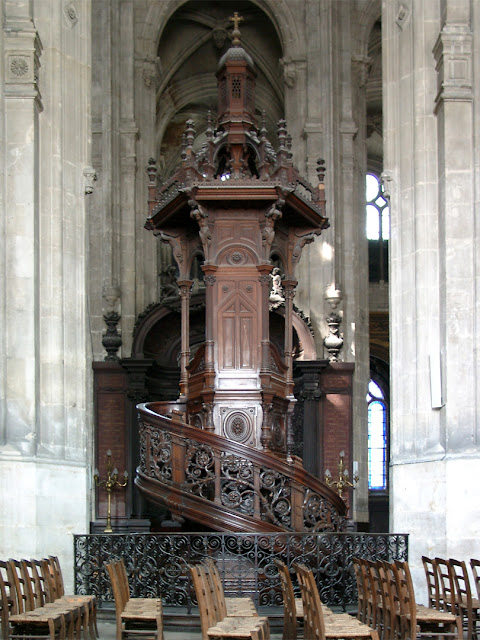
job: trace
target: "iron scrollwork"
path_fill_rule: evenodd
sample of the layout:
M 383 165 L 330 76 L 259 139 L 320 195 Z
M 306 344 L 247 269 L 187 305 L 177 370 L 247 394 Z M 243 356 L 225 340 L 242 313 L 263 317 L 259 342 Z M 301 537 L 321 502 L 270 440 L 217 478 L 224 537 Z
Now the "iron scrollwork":
M 273 562 L 274 558 L 280 558 L 290 567 L 295 562 L 301 562 L 311 568 L 316 578 L 322 602 L 328 605 L 345 607 L 356 603 L 357 596 L 352 564 L 353 557 L 388 561 L 408 559 L 408 536 L 403 534 L 329 533 L 306 534 L 296 533 L 250 534 L 217 533 L 158 533 L 154 534 L 106 534 L 74 535 L 75 577 L 75 593 L 96 595 L 101 606 L 114 601 L 105 563 L 120 558 L 124 559 L 129 579 L 132 597 L 162 597 L 165 606 L 185 608 L 189 614 L 196 604 L 188 566 L 209 557 L 215 560 L 222 576 L 226 596 L 241 596 L 250 595 L 258 606 L 281 606 L 282 600 L 277 572 Z M 297 595 L 298 587 L 292 574 Z
M 186 479 L 183 488 L 187 489 L 190 493 L 209 500 L 213 500 L 215 496 L 215 479 L 214 452 L 210 446 L 190 440 L 186 440 Z

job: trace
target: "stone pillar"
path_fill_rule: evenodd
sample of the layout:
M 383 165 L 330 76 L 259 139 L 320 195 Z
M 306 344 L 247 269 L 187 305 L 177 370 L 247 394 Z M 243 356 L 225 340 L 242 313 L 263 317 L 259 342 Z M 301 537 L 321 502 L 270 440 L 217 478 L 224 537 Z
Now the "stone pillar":
M 2 381 L 3 411 L 1 444 L 11 446 L 23 455 L 34 456 L 37 451 L 39 408 L 39 237 L 39 177 L 38 154 L 39 133 L 38 114 L 43 107 L 37 83 L 37 76 L 42 45 L 33 21 L 30 4 L 7 2 L 4 9 L 3 24 L 3 56 L 6 70 L 3 101 L 3 130 L 5 134 L 3 149 L 4 181 L 5 186 L 2 216 L 2 242 L 4 249 L 5 279 L 3 293 L 1 338 L 5 360 Z
M 475 300 L 478 275 L 476 251 L 478 244 L 474 194 L 475 166 L 475 136 L 472 88 L 472 48 L 471 25 L 480 28 L 478 8 L 467 0 L 423 1 L 402 4 L 402 11 L 392 3 L 385 3 L 382 19 L 384 102 L 385 169 L 391 180 L 390 298 L 391 312 L 391 530 L 410 532 L 409 553 L 420 602 L 425 588 L 420 559 L 422 554 L 468 558 L 480 517 L 475 493 L 478 462 L 477 336 Z
M 54 546 L 65 568 L 67 588 L 72 588 L 72 542 L 66 531 L 87 531 L 90 502 L 88 459 L 92 446 L 90 438 L 88 352 L 85 287 L 86 264 L 85 197 L 92 189 L 90 146 L 90 1 L 75 3 L 7 0 L 1 3 L 1 47 L 5 68 L 0 107 L 3 133 L 2 157 L 5 192 L 1 189 L 2 226 L 1 235 L 6 280 L 0 316 L 4 370 L 1 377 L 5 388 L 0 443 L 0 553 L 10 556 L 43 555 Z

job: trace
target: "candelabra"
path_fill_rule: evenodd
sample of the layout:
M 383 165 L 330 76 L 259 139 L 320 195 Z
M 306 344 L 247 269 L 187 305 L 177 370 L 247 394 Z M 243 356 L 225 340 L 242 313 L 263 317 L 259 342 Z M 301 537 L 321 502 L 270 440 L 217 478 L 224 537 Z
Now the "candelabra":
M 112 493 L 116 487 L 125 487 L 128 482 L 128 472 L 124 471 L 124 482 L 119 482 L 118 477 L 119 476 L 118 469 L 113 467 L 112 460 L 112 455 L 110 450 L 108 450 L 106 456 L 107 456 L 106 469 L 106 476 L 105 480 L 100 480 L 98 469 L 94 469 L 94 480 L 97 487 L 104 486 L 107 493 L 107 518 L 106 527 L 103 533 L 114 533 L 111 524 L 111 497 Z
M 343 492 L 345 488 L 352 487 L 354 490 L 359 478 L 356 474 L 353 478 L 353 484 L 349 479 L 349 473 L 344 464 L 344 459 L 345 451 L 340 451 L 340 459 L 338 465 L 338 480 L 332 480 L 332 475 L 329 469 L 326 469 L 325 474 L 325 483 L 330 487 L 335 487 L 340 498 L 343 498 Z

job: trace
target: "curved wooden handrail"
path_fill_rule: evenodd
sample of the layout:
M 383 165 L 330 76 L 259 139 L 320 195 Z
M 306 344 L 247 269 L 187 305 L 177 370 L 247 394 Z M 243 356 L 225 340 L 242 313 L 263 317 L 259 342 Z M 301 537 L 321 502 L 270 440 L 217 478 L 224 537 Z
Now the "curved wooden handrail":
M 166 408 L 165 403 L 150 403 L 137 406 L 140 420 L 140 463 L 135 481 L 141 492 L 154 502 L 167 505 L 172 511 L 217 530 L 262 532 L 273 531 L 337 531 L 342 529 L 346 513 L 346 504 L 334 491 L 304 469 L 300 459 L 296 457 L 289 463 L 284 456 L 255 449 L 184 423 L 180 412 L 169 415 L 162 414 Z

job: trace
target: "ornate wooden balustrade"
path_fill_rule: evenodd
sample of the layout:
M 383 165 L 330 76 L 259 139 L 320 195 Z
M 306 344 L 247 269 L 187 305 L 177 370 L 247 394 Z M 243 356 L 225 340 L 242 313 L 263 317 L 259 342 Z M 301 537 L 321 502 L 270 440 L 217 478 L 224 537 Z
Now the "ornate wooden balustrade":
M 316 578 L 322 601 L 331 606 L 346 606 L 356 603 L 356 587 L 351 558 L 357 557 L 388 561 L 408 559 L 408 536 L 403 534 L 330 533 L 313 534 L 293 533 L 246 534 L 218 533 L 158 534 L 98 534 L 74 536 L 75 574 L 75 591 L 79 594 L 95 594 L 103 607 L 114 601 L 105 563 L 123 557 L 127 568 L 133 597 L 162 597 L 164 605 L 189 613 L 195 605 L 194 591 L 187 566 L 209 557 L 215 559 L 223 578 L 226 596 L 248 595 L 254 598 L 257 607 L 281 606 L 282 596 L 274 558 L 280 558 L 290 567 L 293 562 L 300 562 L 312 568 Z
M 261 451 L 183 423 L 180 414 L 172 413 L 173 417 L 160 414 L 165 403 L 151 403 L 139 406 L 140 462 L 135 481 L 141 491 L 149 500 L 168 507 L 173 513 L 190 519 L 214 530 L 241 532 L 303 531 L 308 532 L 342 531 L 345 527 L 346 506 L 337 494 L 314 476 L 306 472 L 297 457 L 289 464 L 286 459 L 269 452 Z

